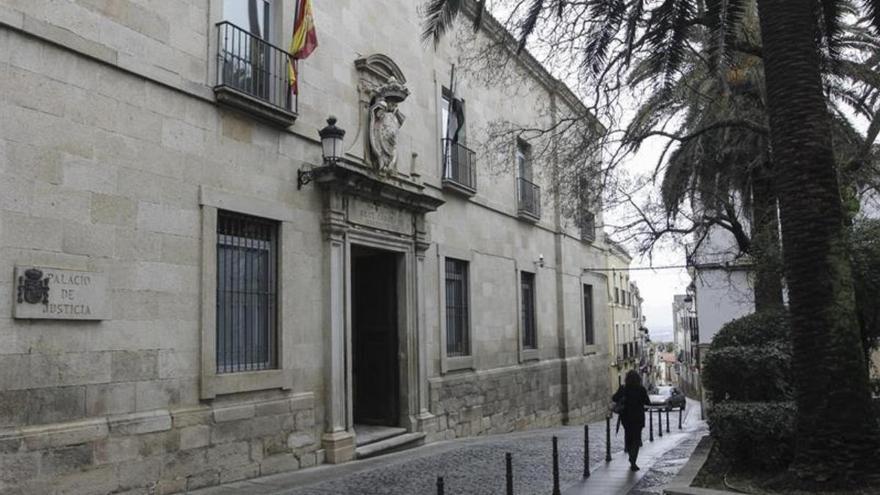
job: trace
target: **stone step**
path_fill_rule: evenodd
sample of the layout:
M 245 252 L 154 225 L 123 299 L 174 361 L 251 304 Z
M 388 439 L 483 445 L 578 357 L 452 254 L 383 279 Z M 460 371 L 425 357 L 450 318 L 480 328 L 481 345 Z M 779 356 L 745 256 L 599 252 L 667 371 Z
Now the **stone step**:
M 356 443 L 358 447 L 373 443 L 406 433 L 406 429 L 398 427 L 370 426 L 364 425 L 355 425 Z
M 356 458 L 361 459 L 403 450 L 419 446 L 424 444 L 425 433 L 421 432 L 402 434 L 363 446 L 356 448 Z

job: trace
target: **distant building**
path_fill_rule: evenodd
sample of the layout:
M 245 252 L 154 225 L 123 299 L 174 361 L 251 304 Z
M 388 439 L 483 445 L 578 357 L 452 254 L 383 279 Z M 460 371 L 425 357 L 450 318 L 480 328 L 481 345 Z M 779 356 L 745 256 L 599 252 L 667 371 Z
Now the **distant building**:
M 678 362 L 676 371 L 678 376 L 678 384 L 684 393 L 693 398 L 699 398 L 701 393 L 700 388 L 699 370 L 700 366 L 699 331 L 698 321 L 694 307 L 694 297 L 690 294 L 675 295 L 672 307 L 673 319 L 673 331 L 675 352 Z
M 609 241 L 611 251 L 607 257 L 608 269 L 607 285 L 608 289 L 608 334 L 610 365 L 610 377 L 612 389 L 616 389 L 623 382 L 627 372 L 637 368 L 636 351 L 636 325 L 632 308 L 633 302 L 632 287 L 629 276 L 629 267 L 632 259 L 628 252 L 619 244 Z

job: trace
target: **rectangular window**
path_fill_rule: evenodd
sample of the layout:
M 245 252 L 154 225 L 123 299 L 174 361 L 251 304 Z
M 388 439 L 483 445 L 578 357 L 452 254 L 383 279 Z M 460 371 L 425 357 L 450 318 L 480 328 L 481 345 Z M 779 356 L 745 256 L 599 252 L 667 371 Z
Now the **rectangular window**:
M 470 355 L 469 338 L 468 275 L 468 262 L 450 258 L 446 258 L 445 268 L 446 274 L 445 288 L 446 292 L 446 346 L 447 356 L 454 357 Z
M 585 345 L 595 345 L 595 339 L 593 321 L 593 289 L 591 285 L 584 284 L 583 288 L 584 326 L 584 337 Z
M 519 177 L 528 181 L 533 181 L 533 173 L 531 159 L 531 154 L 530 145 L 524 141 L 518 140 L 516 146 L 516 160 Z
M 265 40 L 270 40 L 269 33 L 271 6 L 269 0 L 224 0 L 223 5 L 223 20 L 230 22 L 238 27 L 243 29 L 255 37 Z
M 219 211 L 217 221 L 216 363 L 218 373 L 225 373 L 271 369 L 276 367 L 276 326 L 277 248 L 278 222 L 247 215 L 223 211 Z
M 615 302 L 616 304 L 620 304 L 620 290 L 617 288 L 615 288 Z
M 537 333 L 536 322 L 535 299 L 535 274 L 521 271 L 522 321 L 522 343 L 524 349 L 537 349 Z
M 443 87 L 441 105 L 441 139 L 443 158 L 443 180 L 462 187 L 469 193 L 475 192 L 476 186 L 475 153 L 466 146 L 467 141 L 465 127 L 465 102 L 458 98 L 453 98 L 448 89 Z

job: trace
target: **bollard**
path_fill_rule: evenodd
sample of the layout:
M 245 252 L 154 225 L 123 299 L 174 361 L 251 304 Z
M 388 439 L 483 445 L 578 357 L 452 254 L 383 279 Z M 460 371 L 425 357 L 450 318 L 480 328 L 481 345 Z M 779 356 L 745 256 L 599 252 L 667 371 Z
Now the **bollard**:
M 658 416 L 658 437 L 661 438 L 663 437 L 662 418 L 662 410 L 658 408 L 657 410 Z
M 649 426 L 649 441 L 653 442 L 654 440 L 653 419 L 653 410 L 649 409 L 648 408 Z
M 512 456 L 511 453 L 506 453 L 505 457 L 506 461 L 506 495 L 514 495 L 513 486 Z
M 589 458 L 590 460 L 589 443 L 589 425 L 585 424 L 584 429 L 584 454 L 583 458 L 584 464 L 584 471 L 583 478 L 590 478 Z
M 679 430 L 683 429 L 682 428 L 682 418 L 683 408 L 681 408 L 679 409 L 678 426 Z
M 605 458 L 606 462 L 611 462 L 611 437 L 610 433 L 611 429 L 610 425 L 611 417 L 610 415 L 606 417 L 606 454 Z
M 444 486 L 444 481 L 443 477 L 439 477 L 438 476 L 436 485 L 437 487 L 437 495 L 444 495 L 445 491 Z
M 670 411 L 668 408 L 666 411 L 666 433 L 670 433 L 670 421 L 669 417 Z
M 558 446 L 558 440 L 556 436 L 552 436 L 552 444 L 553 452 L 552 450 L 553 470 L 553 495 L 561 495 L 559 477 L 559 469 Z

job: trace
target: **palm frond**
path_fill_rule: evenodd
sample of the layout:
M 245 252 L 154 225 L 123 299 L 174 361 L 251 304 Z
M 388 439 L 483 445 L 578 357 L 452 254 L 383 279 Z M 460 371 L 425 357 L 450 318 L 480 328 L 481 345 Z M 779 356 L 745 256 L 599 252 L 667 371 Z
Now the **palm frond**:
M 481 27 L 482 23 L 483 16 L 485 11 L 485 6 L 486 0 L 477 0 L 476 11 L 473 26 L 475 32 Z
M 425 19 L 423 25 L 422 40 L 426 42 L 430 40 L 436 48 L 443 36 L 452 26 L 455 19 L 460 12 L 464 4 L 464 0 L 428 0 L 424 9 L 424 15 Z
M 841 24 L 844 8 L 840 0 L 820 0 L 821 12 L 821 24 L 826 46 L 830 55 L 832 60 L 838 59 L 840 54 L 839 49 L 839 40 L 842 30 Z
M 585 53 L 583 58 L 582 67 L 588 70 L 593 76 L 601 73 L 606 65 L 609 46 L 617 34 L 627 9 L 625 0 L 598 0 L 592 5 L 591 12 L 594 17 L 602 19 L 597 30 L 593 31 L 585 48 Z
M 862 0 L 862 5 L 872 26 L 877 34 L 880 35 L 880 0 Z
M 649 57 L 656 75 L 662 75 L 664 79 L 664 85 L 668 86 L 672 82 L 674 73 L 680 68 L 682 62 L 685 58 L 686 45 L 695 6 L 691 0 L 664 0 L 662 4 L 651 12 L 649 23 L 650 27 L 646 37 L 647 44 L 652 53 Z
M 528 10 L 520 25 L 520 37 L 517 50 L 518 54 L 525 48 L 528 38 L 533 32 L 537 25 L 542 10 L 544 6 L 544 0 L 532 0 L 532 1 Z

